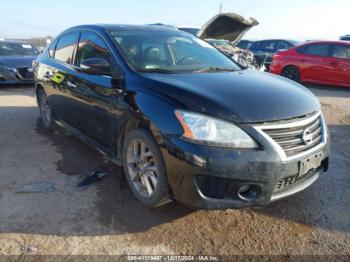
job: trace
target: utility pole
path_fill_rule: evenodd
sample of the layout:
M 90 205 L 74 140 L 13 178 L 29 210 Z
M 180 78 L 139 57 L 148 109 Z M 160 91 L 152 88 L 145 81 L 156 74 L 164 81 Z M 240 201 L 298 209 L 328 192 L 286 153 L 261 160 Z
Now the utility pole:
M 222 9 L 223 5 L 221 4 L 220 3 L 219 11 L 220 15 L 222 13 Z

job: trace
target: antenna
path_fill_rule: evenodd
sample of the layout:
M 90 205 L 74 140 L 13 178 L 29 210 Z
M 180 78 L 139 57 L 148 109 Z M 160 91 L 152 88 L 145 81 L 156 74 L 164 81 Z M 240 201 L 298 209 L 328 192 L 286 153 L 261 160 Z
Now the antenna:
M 222 10 L 223 6 L 224 5 L 220 4 L 219 11 L 220 15 L 222 12 Z

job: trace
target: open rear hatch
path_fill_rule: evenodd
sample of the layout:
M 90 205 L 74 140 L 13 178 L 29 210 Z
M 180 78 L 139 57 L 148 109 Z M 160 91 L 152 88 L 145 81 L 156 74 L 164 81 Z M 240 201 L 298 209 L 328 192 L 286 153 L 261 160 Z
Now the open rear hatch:
M 219 14 L 214 17 L 205 24 L 198 33 L 197 36 L 203 39 L 224 39 L 229 41 L 234 44 L 239 42 L 246 32 L 251 28 L 259 24 L 258 21 L 253 18 L 246 18 L 234 13 L 222 13 L 224 14 Z

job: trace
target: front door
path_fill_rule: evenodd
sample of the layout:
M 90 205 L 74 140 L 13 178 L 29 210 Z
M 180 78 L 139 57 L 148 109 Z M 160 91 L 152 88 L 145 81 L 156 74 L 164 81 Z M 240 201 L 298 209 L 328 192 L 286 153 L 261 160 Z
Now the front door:
M 61 36 L 49 49 L 49 56 L 50 58 L 48 63 L 45 67 L 44 75 L 46 83 L 46 89 L 50 105 L 51 105 L 53 115 L 56 120 L 63 120 L 71 124 L 74 124 L 73 111 L 75 101 L 70 95 L 68 84 L 72 74 L 74 71 L 72 67 L 74 52 L 75 51 L 79 36 L 79 32 L 73 32 Z
M 71 83 L 71 92 L 80 102 L 78 118 L 76 122 L 78 123 L 77 128 L 82 132 L 97 142 L 108 150 L 113 151 L 112 145 L 114 140 L 115 128 L 117 126 L 118 114 L 117 110 L 119 101 L 121 100 L 121 96 L 113 85 L 112 77 L 110 72 L 98 75 L 84 71 L 81 66 L 88 59 L 102 58 L 106 60 L 111 64 L 112 58 L 110 51 L 104 40 L 100 36 L 93 32 L 89 31 L 82 31 L 77 50 L 75 64 L 76 70 L 73 81 Z
M 298 58 L 299 59 L 300 67 L 304 69 L 302 71 L 303 75 L 302 77 L 304 81 L 319 82 L 327 82 L 329 72 L 331 67 L 330 62 L 330 45 L 326 44 L 310 44 L 297 51 L 301 53 Z

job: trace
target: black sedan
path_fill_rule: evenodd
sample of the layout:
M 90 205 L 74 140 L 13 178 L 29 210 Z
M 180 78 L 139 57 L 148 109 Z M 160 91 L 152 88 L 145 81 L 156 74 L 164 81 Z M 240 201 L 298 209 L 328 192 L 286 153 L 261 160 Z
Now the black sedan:
M 60 34 L 47 50 L 38 57 L 34 64 L 37 99 L 44 126 L 50 129 L 58 124 L 104 154 L 113 162 L 124 167 L 126 178 L 135 197 L 148 207 L 156 207 L 174 199 L 198 208 L 222 208 L 264 205 L 302 190 L 311 185 L 328 168 L 329 147 L 327 129 L 318 101 L 313 94 L 302 86 L 281 77 L 249 70 L 243 70 L 212 46 L 191 34 L 160 26 L 92 25 L 71 28 Z
M 35 47 L 30 44 L 25 42 L 11 41 L 0 41 L 0 84 L 20 84 L 33 83 L 33 76 L 32 63 L 35 59 L 39 52 Z

